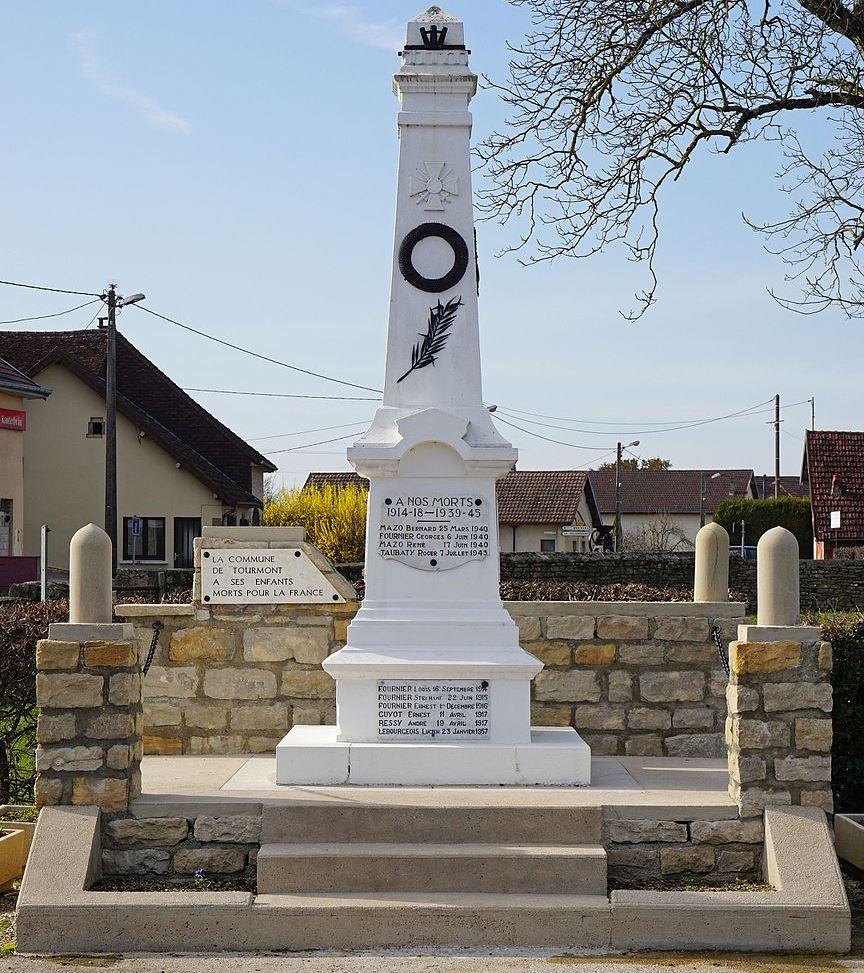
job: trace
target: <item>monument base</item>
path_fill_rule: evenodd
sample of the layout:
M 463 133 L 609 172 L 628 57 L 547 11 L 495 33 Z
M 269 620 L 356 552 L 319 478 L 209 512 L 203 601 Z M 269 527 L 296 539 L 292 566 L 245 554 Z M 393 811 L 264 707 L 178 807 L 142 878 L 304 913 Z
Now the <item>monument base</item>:
M 530 743 L 509 745 L 461 741 L 457 743 L 351 743 L 337 741 L 337 726 L 294 726 L 276 747 L 276 783 L 287 785 L 402 785 L 406 786 L 489 785 L 529 786 L 536 785 L 565 786 L 586 786 L 590 784 L 590 748 L 574 729 L 569 727 L 532 727 Z

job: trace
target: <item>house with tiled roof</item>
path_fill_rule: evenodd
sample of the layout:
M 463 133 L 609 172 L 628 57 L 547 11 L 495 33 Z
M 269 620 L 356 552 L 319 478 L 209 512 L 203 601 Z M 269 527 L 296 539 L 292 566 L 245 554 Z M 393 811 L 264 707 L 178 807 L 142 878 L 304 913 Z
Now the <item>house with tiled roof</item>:
M 753 471 L 744 469 L 709 469 L 705 470 L 622 470 L 620 495 L 624 549 L 643 548 L 682 550 L 692 547 L 701 524 L 711 521 L 715 509 L 722 500 L 732 498 L 759 499 Z M 614 523 L 616 504 L 615 470 L 589 471 L 588 475 L 601 515 L 606 523 Z
M 778 493 L 780 497 L 809 497 L 809 486 L 807 482 L 799 476 L 780 476 L 778 483 Z M 755 477 L 756 486 L 759 499 L 774 499 L 774 474 L 762 474 Z
M 192 541 L 204 525 L 258 523 L 263 505 L 263 476 L 276 466 L 209 413 L 120 334 L 116 350 L 117 399 L 118 561 L 123 566 L 138 564 L 154 568 L 186 567 L 192 565 Z M 36 401 L 27 415 L 27 449 L 24 459 L 24 554 L 38 554 L 40 524 L 51 527 L 49 562 L 54 567 L 66 567 L 70 537 L 83 523 L 104 523 L 106 332 L 88 329 L 68 332 L 0 332 L 0 355 L 29 380 L 52 390 L 50 398 Z
M 583 471 L 558 470 L 548 471 L 514 470 L 497 482 L 497 496 L 500 548 L 502 552 L 583 552 L 590 549 L 592 536 L 603 523 L 587 474 Z M 322 473 L 309 473 L 304 487 L 320 487 L 326 484 L 342 487 L 351 483 L 368 488 L 368 482 L 352 472 Z
M 814 542 L 814 557 L 818 559 L 833 559 L 838 549 L 864 546 L 864 432 L 852 431 L 817 431 L 806 431 L 802 468 L 802 480 L 809 485 Z
M 31 444 L 27 429 L 27 416 L 31 403 L 44 401 L 52 391 L 34 381 L 8 361 L 0 359 L 0 590 L 20 581 L 35 580 L 38 564 L 35 558 L 24 558 L 24 465 L 26 449 Z

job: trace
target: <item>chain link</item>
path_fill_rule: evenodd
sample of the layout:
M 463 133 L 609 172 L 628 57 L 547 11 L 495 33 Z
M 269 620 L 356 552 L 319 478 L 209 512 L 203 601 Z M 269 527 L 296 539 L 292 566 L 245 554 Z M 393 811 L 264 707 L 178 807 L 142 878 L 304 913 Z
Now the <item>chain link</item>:
M 720 635 L 720 627 L 713 625 L 711 631 L 711 635 L 717 649 L 720 660 L 727 677 L 730 675 L 730 669 L 728 655 L 728 649 L 723 644 Z
M 145 662 L 142 671 L 144 676 L 146 676 L 152 664 L 159 641 L 161 631 L 164 626 L 162 622 L 157 620 L 152 623 L 153 633 Z

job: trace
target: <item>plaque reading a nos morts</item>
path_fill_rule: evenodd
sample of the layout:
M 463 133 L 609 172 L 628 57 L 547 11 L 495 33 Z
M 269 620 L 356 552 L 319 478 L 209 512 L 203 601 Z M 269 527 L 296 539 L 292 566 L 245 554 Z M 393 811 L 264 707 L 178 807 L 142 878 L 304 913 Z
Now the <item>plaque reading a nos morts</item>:
M 434 571 L 456 567 L 465 562 L 488 557 L 490 540 L 490 504 L 475 494 L 436 494 L 431 492 L 386 496 L 382 505 L 378 539 L 378 551 L 383 558 L 397 560 L 419 569 Z
M 432 738 L 436 739 L 485 738 L 489 737 L 489 683 L 484 680 L 379 680 L 378 685 L 378 739 Z
M 305 603 L 344 602 L 344 598 L 339 594 L 305 552 L 298 549 L 205 549 L 201 551 L 201 600 L 206 604 Z

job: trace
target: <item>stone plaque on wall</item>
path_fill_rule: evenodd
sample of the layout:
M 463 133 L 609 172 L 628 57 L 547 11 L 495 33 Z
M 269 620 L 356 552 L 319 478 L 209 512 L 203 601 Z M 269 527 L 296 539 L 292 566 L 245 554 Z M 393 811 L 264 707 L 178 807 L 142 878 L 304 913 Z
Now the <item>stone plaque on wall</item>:
M 341 603 L 345 601 L 305 552 L 298 549 L 206 549 L 201 551 L 201 593 L 203 602 L 209 604 L 245 604 L 268 603 L 284 604 Z
M 437 494 L 431 492 L 386 496 L 382 504 L 378 540 L 378 551 L 382 557 L 400 561 L 412 567 L 433 571 L 457 567 L 465 562 L 488 557 L 490 543 L 489 504 L 475 494 Z
M 445 739 L 484 738 L 489 737 L 489 683 L 484 680 L 378 680 L 378 735 L 380 739 L 433 738 Z

